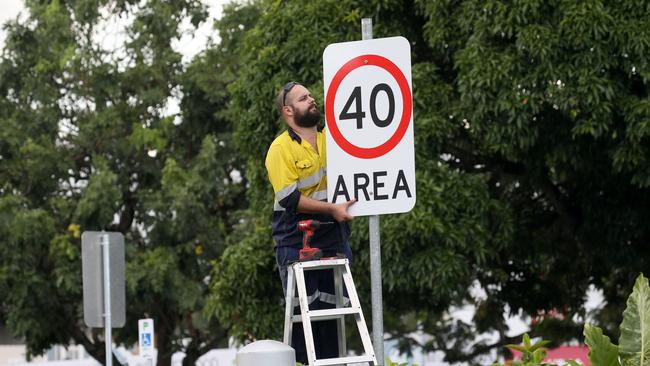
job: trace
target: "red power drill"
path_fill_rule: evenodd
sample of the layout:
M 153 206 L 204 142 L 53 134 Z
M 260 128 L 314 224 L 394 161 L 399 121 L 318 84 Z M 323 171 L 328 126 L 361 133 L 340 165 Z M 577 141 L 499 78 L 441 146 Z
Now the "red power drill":
M 299 221 L 297 226 L 299 230 L 304 232 L 303 237 L 303 247 L 299 253 L 299 261 L 306 261 L 317 260 L 322 257 L 322 251 L 318 248 L 312 248 L 309 244 L 310 240 L 314 233 L 314 231 L 322 225 L 328 225 L 334 222 L 322 222 L 315 220 L 305 220 Z

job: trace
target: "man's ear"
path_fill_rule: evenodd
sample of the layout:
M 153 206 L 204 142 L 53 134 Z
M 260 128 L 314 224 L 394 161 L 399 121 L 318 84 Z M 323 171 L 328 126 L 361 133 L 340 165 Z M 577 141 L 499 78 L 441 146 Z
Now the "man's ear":
M 294 114 L 294 112 L 292 107 L 287 105 L 288 106 L 283 106 L 282 111 L 283 111 L 283 115 L 288 116 L 293 116 Z

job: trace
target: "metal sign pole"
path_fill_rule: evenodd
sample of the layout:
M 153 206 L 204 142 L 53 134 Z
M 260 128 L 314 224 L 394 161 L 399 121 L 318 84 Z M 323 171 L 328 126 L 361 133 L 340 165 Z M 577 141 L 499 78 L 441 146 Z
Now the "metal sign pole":
M 103 233 L 100 236 L 100 245 L 102 246 L 103 254 L 103 270 L 104 296 L 105 340 L 105 354 L 106 366 L 112 366 L 112 333 L 111 304 L 110 279 L 110 265 L 109 242 L 109 237 L 107 233 Z
M 370 261 L 371 277 L 372 320 L 373 328 L 373 342 L 375 350 L 375 354 L 380 366 L 384 365 L 384 352 L 383 308 L 382 289 L 381 266 L 380 233 L 380 220 L 379 215 L 369 216 Z
M 370 262 L 371 282 L 372 325 L 373 331 L 373 343 L 375 351 L 375 355 L 378 362 L 378 366 L 383 366 L 384 362 L 384 342 L 382 291 L 381 264 L 380 233 L 380 220 L 379 215 L 371 215 L 369 219 Z M 369 40 L 373 38 L 372 23 L 372 18 L 364 18 L 361 20 L 362 36 L 362 40 Z

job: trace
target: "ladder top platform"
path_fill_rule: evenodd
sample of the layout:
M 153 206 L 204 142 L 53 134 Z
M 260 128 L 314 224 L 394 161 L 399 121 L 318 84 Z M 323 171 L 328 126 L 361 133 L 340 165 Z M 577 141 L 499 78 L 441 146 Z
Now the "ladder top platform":
M 348 259 L 344 258 L 340 259 L 330 259 L 318 260 L 299 262 L 292 263 L 292 267 L 300 267 L 304 269 L 314 268 L 319 267 L 317 268 L 322 268 L 333 267 L 348 264 Z

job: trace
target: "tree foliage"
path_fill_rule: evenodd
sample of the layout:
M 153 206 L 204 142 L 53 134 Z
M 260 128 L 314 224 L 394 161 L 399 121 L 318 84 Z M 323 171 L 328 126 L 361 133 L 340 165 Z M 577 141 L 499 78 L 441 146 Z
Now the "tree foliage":
M 126 236 L 126 272 L 127 326 L 114 332 L 116 342 L 131 346 L 137 339 L 137 319 L 148 316 L 155 319 L 159 365 L 169 365 L 174 351 L 185 351 L 184 364 L 192 364 L 202 353 L 227 342 L 227 329 L 216 319 L 202 316 L 211 261 L 220 255 L 237 216 L 232 214 L 244 206 L 244 181 L 235 173 L 244 172 L 231 144 L 230 126 L 220 113 L 228 102 L 223 92 L 233 76 L 233 64 L 228 52 L 205 51 L 187 66 L 172 45 L 182 37 L 183 26 L 194 30 L 208 15 L 201 1 L 55 0 L 26 2 L 29 18 L 9 24 L 7 41 L 0 62 L 0 313 L 10 332 L 26 341 L 30 355 L 41 354 L 53 344 L 82 344 L 100 363 L 104 361 L 103 331 L 87 329 L 82 321 L 82 309 L 80 232 L 90 230 L 120 231 Z M 122 22 L 124 33 L 107 35 L 104 26 Z M 235 38 L 240 31 L 238 24 L 222 26 Z M 117 37 L 113 50 L 100 37 Z M 173 111 L 174 100 L 180 100 L 180 114 Z M 210 70 L 205 69 L 206 60 L 210 60 Z

